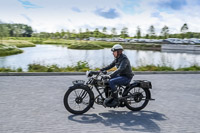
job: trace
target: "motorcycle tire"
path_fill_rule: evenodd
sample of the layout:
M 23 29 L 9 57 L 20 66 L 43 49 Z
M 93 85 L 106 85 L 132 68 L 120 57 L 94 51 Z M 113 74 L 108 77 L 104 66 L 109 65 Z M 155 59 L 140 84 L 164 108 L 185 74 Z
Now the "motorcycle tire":
M 86 112 L 93 106 L 94 102 L 94 95 L 92 91 L 86 86 L 74 86 L 70 87 L 67 91 L 64 96 L 63 103 L 64 101 L 64 105 L 67 111 L 68 110 L 70 113 L 75 114 L 82 114 Z
M 146 107 L 147 103 L 148 104 L 150 97 L 151 94 L 150 93 L 149 89 L 145 89 L 140 87 L 134 87 L 132 88 L 131 88 L 127 94 L 127 96 L 130 98 L 127 98 L 125 104 L 127 108 L 133 111 L 139 111 Z

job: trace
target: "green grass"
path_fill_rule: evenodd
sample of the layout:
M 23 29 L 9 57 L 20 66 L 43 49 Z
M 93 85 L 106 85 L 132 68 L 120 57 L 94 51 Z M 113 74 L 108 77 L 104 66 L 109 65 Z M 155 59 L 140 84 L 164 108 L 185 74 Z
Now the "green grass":
M 112 42 L 100 41 L 88 41 L 88 43 L 93 44 L 95 44 L 105 48 L 111 48 L 114 44 L 115 46 L 116 42 Z
M 103 49 L 103 47 L 97 44 L 95 44 L 84 42 L 77 42 L 75 43 L 74 43 L 68 46 L 68 48 L 73 49 L 78 49 L 91 50 L 99 49 Z
M 79 61 L 75 66 L 59 67 L 57 66 L 59 65 L 46 65 L 48 66 L 42 65 L 37 63 L 31 64 L 28 65 L 28 72 L 85 72 L 89 70 L 91 70 L 91 69 L 88 64 L 88 63 L 83 61 Z
M 26 47 L 35 47 L 35 44 L 32 43 L 28 41 L 22 40 L 3 40 L 3 44 L 6 45 L 10 45 L 15 46 L 19 48 Z
M 9 68 L 0 68 L 0 72 L 22 72 L 23 71 L 22 68 L 14 69 L 12 69 L 8 67 Z
M 177 71 L 200 71 L 200 66 L 196 65 L 193 65 L 193 66 L 182 68 L 177 69 Z
M 134 71 L 174 71 L 176 70 L 171 67 L 165 66 L 161 66 L 149 65 L 145 65 L 147 66 L 143 66 L 137 67 L 138 68 L 132 67 L 133 72 Z
M 142 43 L 127 43 L 115 42 L 97 41 L 93 41 L 75 40 L 57 39 L 47 39 L 43 38 L 29 37 L 8 37 L 7 40 L 17 42 L 17 41 L 20 42 L 20 41 L 26 43 L 26 42 L 34 44 L 46 44 L 61 45 L 65 45 L 70 47 L 68 48 L 77 49 L 97 49 L 106 48 L 110 48 L 117 43 L 118 43 L 124 46 L 124 48 L 128 49 L 132 49 L 141 50 L 139 49 L 146 50 L 160 50 L 161 46 L 160 44 Z
M 42 65 L 38 63 L 30 64 L 28 66 L 28 72 L 85 72 L 89 70 L 96 70 L 94 71 L 101 70 L 98 68 L 92 69 L 87 62 L 83 61 L 78 61 L 76 65 L 72 66 L 62 67 L 58 67 L 60 66 L 53 64 L 55 65 Z M 133 72 L 134 71 L 200 71 L 200 66 L 196 65 L 195 65 L 188 67 L 176 69 L 171 68 L 173 67 L 163 66 L 147 65 L 148 66 L 144 66 L 136 67 L 138 68 L 132 67 Z M 23 68 L 12 69 L 9 67 L 7 68 L 0 68 L 0 72 L 23 72 L 22 69 Z M 112 69 L 113 72 L 116 69 Z
M 111 42 L 99 41 L 86 41 L 80 40 L 82 41 L 76 40 L 72 40 L 56 39 L 49 39 L 42 42 L 44 44 L 49 44 L 64 45 L 68 45 L 68 48 L 75 49 L 84 49 L 88 50 L 93 49 L 100 49 L 110 47 L 111 47 L 116 43 Z
M 24 53 L 22 52 L 24 51 L 17 48 L 28 47 L 35 47 L 36 45 L 28 41 L 22 40 L 2 40 L 2 44 L 0 44 L 0 56 L 6 56 L 15 54 Z
M 32 37 L 9 37 L 5 38 L 6 40 L 11 42 L 12 44 L 12 42 L 16 44 L 15 42 L 21 42 L 35 44 L 45 44 L 62 45 L 66 45 L 71 47 L 69 48 L 78 49 L 85 49 L 83 48 L 90 49 L 96 49 L 109 48 L 113 46 L 113 45 L 117 43 L 115 42 L 98 41 L 90 41 L 78 40 L 74 40 L 58 39 L 48 39 Z M 83 45 L 84 46 L 79 46 L 79 45 Z M 72 45 L 74 46 L 71 46 Z
M 47 39 L 49 40 L 45 40 L 41 43 L 44 44 L 57 44 L 68 45 L 73 43 L 75 41 L 73 40 L 74 41 L 70 40 L 58 39 Z
M 160 50 L 161 48 L 161 44 L 146 43 L 122 43 L 122 46 L 127 49 L 131 49 L 142 50 Z
M 16 54 L 23 53 L 23 50 L 18 49 L 16 46 L 8 45 L 0 44 L 0 56 L 4 56 Z

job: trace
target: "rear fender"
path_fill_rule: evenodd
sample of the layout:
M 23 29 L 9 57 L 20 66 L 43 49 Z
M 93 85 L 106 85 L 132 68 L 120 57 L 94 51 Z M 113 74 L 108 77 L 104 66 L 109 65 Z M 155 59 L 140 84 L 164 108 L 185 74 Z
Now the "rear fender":
M 135 87 L 140 87 L 140 82 L 136 81 L 134 83 L 130 84 L 130 86 L 124 90 L 123 96 L 126 96 L 131 89 Z M 142 88 L 147 91 L 148 91 L 150 95 L 150 100 L 151 98 L 151 94 L 149 88 Z

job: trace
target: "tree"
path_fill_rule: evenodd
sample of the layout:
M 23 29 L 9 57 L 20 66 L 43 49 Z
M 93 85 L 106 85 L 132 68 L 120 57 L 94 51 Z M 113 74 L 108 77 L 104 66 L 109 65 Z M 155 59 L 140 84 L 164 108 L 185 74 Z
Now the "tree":
M 70 39 L 71 38 L 71 34 L 69 30 L 67 30 L 66 35 L 67 35 L 67 39 Z
M 32 27 L 27 25 L 24 25 L 24 31 L 25 31 L 23 35 L 25 37 L 31 37 L 33 32 Z
M 103 27 L 102 32 L 103 32 L 102 37 L 105 38 L 107 33 L 107 28 L 105 27 Z
M 81 39 L 83 39 L 83 35 L 84 36 L 82 32 L 82 29 L 80 27 L 79 32 L 78 38 L 79 37 Z
M 87 27 L 86 32 L 90 32 L 88 28 Z
M 55 35 L 56 39 L 59 39 L 61 36 L 62 35 L 58 32 L 56 32 Z M 42 36 L 41 35 L 41 37 L 42 37 Z
M 180 32 L 181 31 L 182 32 L 181 37 L 182 39 L 185 38 L 186 35 L 185 35 L 188 30 L 189 29 L 187 24 L 185 23 L 181 28 Z
M 185 23 L 181 28 L 181 30 L 179 30 L 183 33 L 186 33 L 188 30 L 189 29 L 187 23 Z
M 153 25 L 151 25 L 148 30 L 148 31 L 150 38 L 151 39 L 155 38 L 155 29 Z
M 145 38 L 148 39 L 149 39 L 149 34 L 146 34 Z
M 99 29 L 97 27 L 94 31 L 94 37 L 97 37 L 95 38 L 99 37 Z
M 77 37 L 76 30 L 74 28 L 72 31 L 71 38 L 75 39 Z
M 163 38 L 166 38 L 164 39 L 168 38 L 169 34 L 169 30 L 168 26 L 164 26 L 161 31 L 161 36 L 163 36 Z
M 137 27 L 136 36 L 138 39 L 141 38 L 141 30 L 139 26 Z
M 6 24 L 1 24 L 4 28 L 5 29 L 6 27 L 8 34 L 8 36 L 15 37 L 13 36 L 18 37 L 22 36 L 25 37 L 31 37 L 33 32 L 32 27 L 24 24 L 8 24 L 4 23 Z
M 117 35 L 116 28 L 112 28 L 111 30 L 111 34 L 112 38 L 116 36 Z
M 4 26 L 6 25 L 0 24 L 0 40 L 1 40 L 0 44 L 4 43 L 3 42 L 2 39 L 3 41 L 3 37 L 5 37 L 9 36 L 9 31 L 8 27 Z
M 105 27 L 103 27 L 102 32 L 105 34 L 107 34 L 107 28 Z
M 128 37 L 128 28 L 127 27 L 123 27 L 121 31 L 121 33 L 120 37 L 124 38 Z
M 21 31 L 23 30 L 18 27 L 17 26 L 14 30 L 14 33 L 15 37 L 20 37 L 22 32 Z
M 60 34 L 62 38 L 65 36 L 65 32 L 64 29 L 61 29 L 61 34 Z
M 87 28 L 85 33 L 85 37 L 88 38 L 90 37 L 90 32 L 88 28 Z

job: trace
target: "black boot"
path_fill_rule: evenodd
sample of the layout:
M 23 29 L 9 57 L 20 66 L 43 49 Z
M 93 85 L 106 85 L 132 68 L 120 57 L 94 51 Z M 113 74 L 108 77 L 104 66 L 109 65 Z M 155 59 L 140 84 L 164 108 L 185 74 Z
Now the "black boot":
M 118 97 L 118 92 L 116 91 L 112 93 L 111 97 L 106 99 L 104 103 L 104 105 L 108 106 L 109 107 L 115 107 L 119 104 Z

